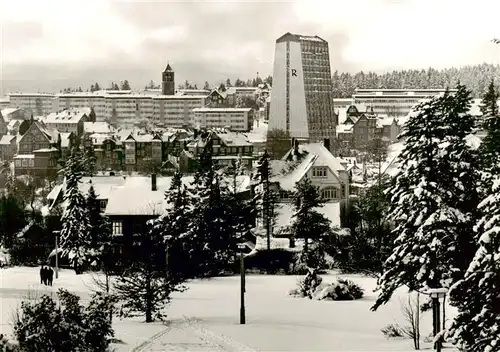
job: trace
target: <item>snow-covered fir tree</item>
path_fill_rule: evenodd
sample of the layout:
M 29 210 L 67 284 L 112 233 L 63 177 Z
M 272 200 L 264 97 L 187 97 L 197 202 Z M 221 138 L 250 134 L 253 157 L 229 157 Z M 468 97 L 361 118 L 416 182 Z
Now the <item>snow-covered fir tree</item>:
M 252 231 L 255 226 L 255 204 L 254 199 L 247 199 L 241 192 L 242 181 L 239 177 L 245 175 L 245 169 L 243 165 L 241 155 L 237 159 L 232 161 L 230 166 L 226 170 L 224 177 L 222 178 L 223 184 L 223 200 L 229 209 L 228 220 L 233 231 L 233 235 L 241 242 L 244 242 L 253 238 L 253 233 Z
M 91 177 L 95 175 L 96 173 L 96 165 L 97 159 L 96 157 L 94 148 L 92 144 L 91 145 L 85 148 L 84 155 L 84 173 L 89 176 Z
M 194 276 L 189 271 L 190 267 L 186 265 L 186 259 L 189 255 L 189 247 L 197 245 L 182 237 L 188 229 L 192 212 L 190 207 L 187 189 L 182 182 L 182 173 L 178 171 L 173 175 L 170 187 L 165 192 L 165 198 L 167 203 L 167 207 L 159 217 L 151 221 L 151 225 L 155 227 L 156 231 L 163 234 L 163 240 L 167 248 L 167 258 L 169 270 L 185 277 L 189 277 Z
M 481 217 L 475 228 L 477 240 L 479 247 L 463 279 L 456 283 L 450 291 L 450 297 L 452 304 L 458 308 L 459 313 L 455 318 L 448 334 L 455 343 L 463 345 L 470 351 L 490 351 L 500 351 L 500 203 L 500 118 L 497 103 L 498 95 L 492 80 L 483 99 L 482 106 L 487 134 L 480 146 L 482 179 L 482 195 L 484 199 L 479 205 Z
M 450 290 L 450 298 L 453 305 L 458 308 L 459 312 L 455 318 L 448 333 L 454 343 L 458 345 L 465 345 L 467 351 L 476 352 L 495 352 L 500 351 L 500 225 L 500 178 L 498 175 L 493 183 L 492 192 L 480 205 L 484 215 L 477 225 L 482 230 L 479 239 L 479 247 L 463 279 L 457 282 Z
M 271 159 L 266 149 L 263 154 L 259 159 L 257 163 L 257 167 L 253 179 L 256 183 L 254 190 L 254 200 L 258 214 L 262 218 L 266 236 L 267 244 L 267 249 L 270 250 L 271 236 L 271 229 L 274 224 L 274 221 L 277 215 L 276 213 L 277 203 L 279 200 L 279 196 L 277 192 L 271 188 L 270 179 L 272 175 L 270 163 Z
M 459 84 L 457 93 L 453 94 L 447 92 L 442 96 L 432 98 L 417 105 L 401 135 L 405 140 L 404 147 L 399 157 L 400 171 L 393 184 L 387 191 L 392 200 L 389 212 L 389 220 L 394 222 L 397 237 L 392 255 L 386 260 L 382 275 L 378 282 L 379 296 L 372 309 L 376 309 L 389 300 L 396 289 L 404 285 L 411 290 L 424 290 L 429 288 L 448 287 L 462 278 L 476 249 L 473 236 L 473 228 L 477 214 L 478 195 L 476 190 L 478 182 L 477 159 L 477 152 L 470 139 L 474 124 L 474 118 L 468 113 L 471 101 L 470 92 L 463 86 Z
M 193 183 L 189 186 L 188 193 L 190 204 L 190 226 L 182 236 L 184 242 L 189 244 L 190 253 L 189 262 L 193 272 L 197 271 L 197 276 L 210 276 L 215 275 L 230 265 L 236 252 L 237 242 L 231 227 L 231 222 L 228 220 L 230 213 L 227 203 L 223 201 L 223 186 L 220 181 L 220 175 L 216 172 L 212 157 L 212 144 L 209 140 L 199 158 L 198 168 L 195 174 Z
M 165 306 L 170 302 L 171 294 L 178 291 L 182 291 L 186 288 L 181 284 L 185 281 L 185 276 L 180 276 L 167 265 L 165 251 L 164 234 L 160 227 L 156 226 L 152 219 L 147 225 L 147 232 L 143 234 L 140 248 L 133 261 L 125 269 L 118 278 L 114 287 L 117 297 L 122 303 L 120 314 L 125 317 L 130 316 L 145 316 L 146 323 L 152 322 L 156 320 L 164 320 L 165 316 L 164 311 Z
M 89 234 L 88 242 L 89 246 L 89 260 L 91 260 L 92 266 L 103 266 L 105 261 L 104 257 L 108 254 L 104 253 L 110 249 L 111 235 L 111 227 L 108 219 L 101 214 L 100 203 L 95 192 L 93 185 L 91 183 L 86 199 L 86 206 L 88 214 Z
M 66 204 L 61 220 L 62 226 L 60 236 L 61 247 L 63 251 L 62 254 L 68 257 L 76 272 L 80 273 L 82 268 L 89 262 L 89 250 L 91 247 L 91 243 L 89 239 L 90 228 L 89 217 L 85 196 L 80 192 L 79 185 L 81 181 L 83 168 L 82 163 L 81 153 L 76 147 L 73 148 L 64 168 L 64 172 L 66 187 L 63 199 Z
M 301 181 L 296 183 L 293 198 L 294 213 L 292 216 L 292 223 L 290 227 L 293 237 L 304 239 L 304 253 L 308 251 L 309 240 L 318 241 L 325 235 L 330 232 L 331 221 L 318 211 L 318 208 L 322 207 L 324 203 L 318 186 L 313 185 L 310 179 L 306 177 Z

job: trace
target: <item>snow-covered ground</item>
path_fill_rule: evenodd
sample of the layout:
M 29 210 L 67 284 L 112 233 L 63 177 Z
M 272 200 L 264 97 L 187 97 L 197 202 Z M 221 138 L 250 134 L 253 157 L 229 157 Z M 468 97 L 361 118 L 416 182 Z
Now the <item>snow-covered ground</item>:
M 239 276 L 195 281 L 189 284 L 189 291 L 175 294 L 172 303 L 168 308 L 169 322 L 164 325 L 160 323 L 146 324 L 139 319 L 116 320 L 114 326 L 117 338 L 125 343 L 113 345 L 118 352 L 133 351 L 330 351 L 413 351 L 410 339 L 386 339 L 379 330 L 390 323 L 405 324 L 400 307 L 406 296 L 404 291 L 398 292 L 391 302 L 373 313 L 369 310 L 377 296 L 373 291 L 376 280 L 356 275 L 343 276 L 353 280 L 365 289 L 365 296 L 362 300 L 341 302 L 329 301 L 318 301 L 290 297 L 286 293 L 296 285 L 297 276 L 272 276 L 257 275 L 247 276 L 246 299 L 247 325 L 239 325 Z M 12 313 L 28 295 L 32 297 L 57 291 L 60 286 L 81 295 L 83 301 L 87 300 L 94 284 L 90 274 L 76 276 L 71 270 L 62 270 L 53 287 L 46 287 L 39 284 L 38 268 L 9 268 L 0 270 L 1 325 L 0 333 L 12 334 Z M 421 327 L 422 336 L 428 335 L 431 330 L 430 313 L 423 315 Z M 335 275 L 321 275 L 327 281 L 332 281 Z M 447 316 L 451 316 L 452 310 L 448 307 Z M 430 348 L 430 344 L 423 344 L 422 348 Z

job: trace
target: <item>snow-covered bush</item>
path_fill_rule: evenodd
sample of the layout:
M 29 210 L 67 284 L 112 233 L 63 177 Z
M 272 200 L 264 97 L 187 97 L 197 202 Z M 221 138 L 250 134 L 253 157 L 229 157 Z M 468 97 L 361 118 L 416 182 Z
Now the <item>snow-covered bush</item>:
M 338 279 L 330 284 L 318 287 L 311 298 L 318 300 L 352 300 L 359 299 L 363 297 L 364 291 L 360 286 L 349 280 L 343 279 Z
M 389 338 L 402 337 L 403 337 L 403 333 L 399 325 L 395 324 L 388 324 L 388 325 L 381 329 L 381 331 L 385 337 Z
M 363 298 L 364 291 L 360 286 L 349 280 L 343 279 L 340 278 L 331 283 L 324 282 L 320 276 L 317 276 L 317 271 L 311 270 L 306 277 L 299 279 L 297 283 L 297 288 L 289 291 L 289 295 L 297 297 L 307 297 L 316 300 L 353 300 Z
M 57 294 L 59 301 L 54 301 L 51 297 L 44 295 L 39 302 L 33 303 L 26 301 L 22 302 L 21 310 L 14 324 L 14 330 L 16 338 L 22 351 L 80 351 L 84 352 L 99 351 L 106 351 L 114 334 L 108 314 L 111 303 L 108 298 L 100 294 L 94 295 L 87 307 L 80 305 L 79 297 L 60 288 Z

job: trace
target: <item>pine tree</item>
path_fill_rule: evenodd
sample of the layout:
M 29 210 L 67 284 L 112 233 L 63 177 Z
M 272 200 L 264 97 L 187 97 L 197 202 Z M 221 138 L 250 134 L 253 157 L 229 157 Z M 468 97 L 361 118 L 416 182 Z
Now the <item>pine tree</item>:
M 144 235 L 141 242 L 141 246 L 134 261 L 127 267 L 117 280 L 115 287 L 117 298 L 122 302 L 121 313 L 122 316 L 145 316 L 146 323 L 152 322 L 156 320 L 164 320 L 165 316 L 164 311 L 165 306 L 170 302 L 171 294 L 186 289 L 181 283 L 185 280 L 183 276 L 179 276 L 166 265 L 164 234 L 159 227 L 154 226 L 154 221 L 148 221 L 147 231 Z
M 256 172 L 253 178 L 257 183 L 254 189 L 254 200 L 257 211 L 262 216 L 264 227 L 266 231 L 267 250 L 270 250 L 271 244 L 271 230 L 277 215 L 276 210 L 277 206 L 276 205 L 279 199 L 277 192 L 272 189 L 270 184 L 271 172 L 270 157 L 266 149 L 260 158 L 257 164 Z
M 319 187 L 312 184 L 310 179 L 306 177 L 301 181 L 296 183 L 293 199 L 294 213 L 292 217 L 292 223 L 290 229 L 294 238 L 300 238 L 304 240 L 304 253 L 307 253 L 308 249 L 309 239 L 318 242 L 322 237 L 330 232 L 330 227 L 331 221 L 316 209 L 323 206 L 324 202 L 319 191 Z
M 457 94 L 452 95 L 447 92 L 443 96 L 433 98 L 417 105 L 401 136 L 406 139 L 404 148 L 399 157 L 401 171 L 396 178 L 394 184 L 387 190 L 392 199 L 388 218 L 395 223 L 396 245 L 392 254 L 384 264 L 384 272 L 378 282 L 380 294 L 372 310 L 387 302 L 398 287 L 405 285 L 412 291 L 430 288 L 448 287 L 462 277 L 476 249 L 472 234 L 478 198 L 476 190 L 478 181 L 477 164 L 477 153 L 467 142 L 474 125 L 474 118 L 468 114 L 471 100 L 470 93 L 464 86 L 459 85 Z
M 253 238 L 252 230 L 255 226 L 255 204 L 253 199 L 245 199 L 240 192 L 241 184 L 240 177 L 245 174 L 245 169 L 240 155 L 237 159 L 233 159 L 230 166 L 226 169 L 224 181 L 225 180 L 224 188 L 229 192 L 224 196 L 224 200 L 229 208 L 229 214 L 228 219 L 234 232 L 233 235 L 240 242 L 244 242 Z
M 482 169 L 489 172 L 484 176 L 488 177 L 491 172 L 500 171 L 500 170 L 489 170 L 491 166 L 496 165 L 495 161 L 498 160 L 498 156 L 500 153 L 500 115 L 497 101 L 498 101 L 500 95 L 497 91 L 493 79 L 489 85 L 487 91 L 483 97 L 481 105 L 481 111 L 485 122 L 484 126 L 487 132 L 487 134 L 481 144 L 480 150 L 482 162 Z
M 131 90 L 131 88 L 128 80 L 125 80 L 121 82 L 121 90 Z
M 94 90 L 97 91 L 101 90 L 101 88 L 97 82 L 96 82 L 94 86 Z
M 93 144 L 91 143 L 87 148 L 86 146 L 83 158 L 84 156 L 84 171 L 85 175 L 92 177 L 96 174 L 96 164 L 97 160 Z
M 468 351 L 500 351 L 500 216 L 500 178 L 497 174 L 490 195 L 479 205 L 484 215 L 476 228 L 480 230 L 479 247 L 463 279 L 459 281 L 450 289 L 450 299 L 453 306 L 457 307 L 459 312 L 455 318 L 448 333 L 454 344 L 464 344 Z
M 182 235 L 183 241 L 188 245 L 190 253 L 189 260 L 193 272 L 197 271 L 196 276 L 212 276 L 218 274 L 232 264 L 238 241 L 231 228 L 231 223 L 228 219 L 230 215 L 230 210 L 223 197 L 224 189 L 220 182 L 220 177 L 216 172 L 212 157 L 212 143 L 209 139 L 200 157 L 198 168 L 194 176 L 194 180 L 188 189 L 189 205 L 192 210 L 187 231 Z
M 225 87 L 228 88 L 232 87 L 231 81 L 230 78 L 227 78 L 225 83 Z
M 482 111 L 486 121 L 485 125 L 487 134 L 480 146 L 482 181 L 480 189 L 484 200 L 479 204 L 480 218 L 475 228 L 477 242 L 479 247 L 463 279 L 458 282 L 450 291 L 450 298 L 453 305 L 457 307 L 459 312 L 448 332 L 454 342 L 464 344 L 467 349 L 473 351 L 500 351 L 500 321 L 498 317 L 500 312 L 499 282 L 500 262 L 500 233 L 499 229 L 500 221 L 500 198 L 499 194 L 500 178 L 500 145 L 498 141 L 500 134 L 500 123 L 497 102 L 498 96 L 492 80 L 482 102 Z
M 205 90 L 211 90 L 210 85 L 208 81 L 205 81 L 203 88 Z
M 86 201 L 84 196 L 79 189 L 79 184 L 81 181 L 82 173 L 81 154 L 77 148 L 73 148 L 64 168 L 64 172 L 66 183 L 65 193 L 63 198 L 66 203 L 66 208 L 61 218 L 62 226 L 60 235 L 61 241 L 62 254 L 68 257 L 74 268 L 77 275 L 81 270 L 89 261 L 88 255 L 91 244 L 89 240 L 90 227 L 89 222 L 89 214 L 86 205 Z
M 167 209 L 157 218 L 152 221 L 151 225 L 155 227 L 157 231 L 164 234 L 164 242 L 167 247 L 167 260 L 169 270 L 180 276 L 188 278 L 194 276 L 190 271 L 191 267 L 187 265 L 185 260 L 189 255 L 189 247 L 197 244 L 191 243 L 182 237 L 184 233 L 188 230 L 189 222 L 192 215 L 189 205 L 189 201 L 186 187 L 182 184 L 182 173 L 177 171 L 173 176 L 169 189 L 165 191 L 165 197 L 167 204 Z

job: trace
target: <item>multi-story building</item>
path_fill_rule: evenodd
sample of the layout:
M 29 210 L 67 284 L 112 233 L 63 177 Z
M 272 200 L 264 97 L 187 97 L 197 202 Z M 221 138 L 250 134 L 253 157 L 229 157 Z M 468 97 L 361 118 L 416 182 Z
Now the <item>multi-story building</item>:
M 152 97 L 153 107 L 153 122 L 157 125 L 168 127 L 180 127 L 191 126 L 194 121 L 194 114 L 193 109 L 203 107 L 205 104 L 205 96 L 175 95 L 161 95 Z
M 9 96 L 9 106 L 13 108 L 17 108 L 24 109 L 29 115 L 38 116 L 43 116 L 48 114 L 52 112 L 53 99 L 55 96 L 54 94 L 44 93 L 10 93 Z
M 56 112 L 61 110 L 70 109 L 92 108 L 95 113 L 97 119 L 104 121 L 106 114 L 106 104 L 105 99 L 106 91 L 97 91 L 95 92 L 82 92 L 64 93 L 56 94 L 53 100 L 53 105 L 52 112 Z
M 333 108 L 332 86 L 328 42 L 317 36 L 306 36 L 287 33 L 276 41 L 275 57 L 273 75 L 273 87 L 271 98 L 269 124 L 269 130 L 278 129 L 289 133 L 290 137 L 308 140 L 312 142 L 325 142 L 325 146 L 329 148 L 330 143 L 335 137 L 337 123 Z
M 106 95 L 105 100 L 106 106 L 105 121 L 109 121 L 113 126 L 132 127 L 138 122 L 142 120 L 151 120 L 153 117 L 153 101 L 150 96 L 134 94 L 128 94 L 124 95 Z
M 19 175 L 28 174 L 43 177 L 56 174 L 58 169 L 57 162 L 60 156 L 60 136 L 57 131 L 49 128 L 39 121 L 32 121 L 26 132 L 20 138 L 18 142 L 18 152 L 14 159 L 14 165 L 15 175 Z
M 88 121 L 89 118 L 88 113 L 89 108 L 83 109 L 72 109 L 64 110 L 47 115 L 46 117 L 40 118 L 44 123 L 48 127 L 56 130 L 62 133 L 72 133 L 76 136 L 79 137 L 83 134 L 84 130 L 84 122 Z
M 10 105 L 10 99 L 6 98 L 2 98 L 1 100 L 0 98 L 0 110 L 5 109 L 3 108 L 8 108 Z
M 384 114 L 393 117 L 400 117 L 405 116 L 410 112 L 413 107 L 423 99 L 433 96 L 445 94 L 446 89 L 356 89 L 355 94 L 353 94 L 354 104 L 363 104 L 372 108 L 375 114 Z M 456 89 L 449 89 L 450 93 L 456 92 Z
M 180 163 L 181 171 L 191 173 L 196 169 L 197 161 L 209 141 L 212 141 L 212 158 L 218 167 L 223 167 L 231 164 L 232 161 L 240 159 L 244 167 L 250 170 L 252 167 L 252 162 L 254 158 L 253 153 L 253 146 L 245 134 L 229 131 L 225 129 L 212 129 L 199 135 L 191 142 L 188 143 L 185 150 L 181 152 Z
M 232 131 L 247 132 L 251 130 L 253 125 L 254 113 L 253 109 L 249 108 L 198 108 L 193 109 L 194 115 L 194 126 L 198 128 L 228 128 Z
M 176 95 L 182 95 L 201 96 L 208 96 L 211 92 L 210 90 L 200 89 L 178 89 L 176 93 L 178 94 Z

